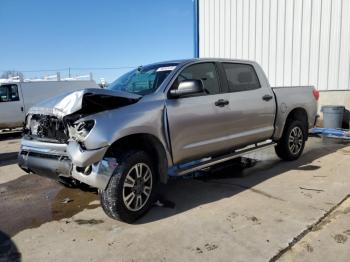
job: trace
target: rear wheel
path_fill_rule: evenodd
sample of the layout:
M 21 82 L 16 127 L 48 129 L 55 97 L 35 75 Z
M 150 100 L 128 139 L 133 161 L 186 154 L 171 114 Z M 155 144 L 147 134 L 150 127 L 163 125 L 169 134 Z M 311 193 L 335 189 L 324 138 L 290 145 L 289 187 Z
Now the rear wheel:
M 289 161 L 295 160 L 299 158 L 303 151 L 307 134 L 306 125 L 302 122 L 298 120 L 291 120 L 286 123 L 286 127 L 281 138 L 278 142 L 275 148 L 276 153 L 281 159 Z
M 146 152 L 139 150 L 131 150 L 118 157 L 117 155 L 118 165 L 115 170 L 106 189 L 101 191 L 100 192 L 101 205 L 106 214 L 112 218 L 128 222 L 132 222 L 147 212 L 152 205 L 154 200 L 156 183 L 156 178 L 152 161 L 148 156 Z

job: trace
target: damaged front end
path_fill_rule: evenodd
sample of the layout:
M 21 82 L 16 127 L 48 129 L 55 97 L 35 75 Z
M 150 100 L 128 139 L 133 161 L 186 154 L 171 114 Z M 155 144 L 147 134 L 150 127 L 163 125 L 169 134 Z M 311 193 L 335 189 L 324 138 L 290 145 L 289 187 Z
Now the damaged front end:
M 38 114 L 29 114 L 26 118 L 26 124 L 23 131 L 23 134 L 26 139 L 35 140 L 44 142 L 59 143 L 67 143 L 69 136 L 68 132 L 63 120 L 55 116 L 50 115 Z
M 26 118 L 26 123 L 24 129 L 24 135 L 29 139 L 38 140 L 48 142 L 67 143 L 68 139 L 78 140 L 84 140 L 95 124 L 93 120 L 87 121 L 78 121 L 87 116 L 101 112 L 115 109 L 136 103 L 142 96 L 125 92 L 100 89 L 85 89 L 80 91 L 76 91 L 65 95 L 54 97 L 35 106 L 30 109 Z
M 41 103 L 30 109 L 26 118 L 26 122 L 18 160 L 19 166 L 25 171 L 52 178 L 57 179 L 61 177 L 70 178 L 74 178 L 93 187 L 104 189 L 108 183 L 110 177 L 117 164 L 115 158 L 104 157 L 108 148 L 106 144 L 92 148 L 87 148 L 84 143 L 93 129 L 97 127 L 94 120 L 89 120 L 83 121 L 82 118 L 104 111 L 110 110 L 136 103 L 142 97 L 137 95 L 122 92 L 99 89 L 86 89 L 81 91 L 73 92 L 65 96 L 56 97 Z

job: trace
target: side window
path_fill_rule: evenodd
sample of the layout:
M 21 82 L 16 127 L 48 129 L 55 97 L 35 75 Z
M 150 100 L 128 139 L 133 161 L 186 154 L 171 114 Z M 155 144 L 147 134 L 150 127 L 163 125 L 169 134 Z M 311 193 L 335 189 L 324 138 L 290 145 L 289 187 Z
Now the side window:
M 19 101 L 19 96 L 18 89 L 17 85 L 4 85 L 0 86 L 0 102 L 4 102 Z
M 176 89 L 178 85 L 181 81 L 188 80 L 202 80 L 204 89 L 206 94 L 216 94 L 220 93 L 220 89 L 219 84 L 217 72 L 214 63 L 202 63 L 198 64 L 195 64 L 188 67 L 183 70 L 177 78 L 174 83 L 172 88 Z
M 229 90 L 231 92 L 236 92 L 252 90 L 257 89 L 261 87 L 257 76 L 255 70 L 252 66 L 247 64 L 231 63 L 222 63 L 227 78 Z

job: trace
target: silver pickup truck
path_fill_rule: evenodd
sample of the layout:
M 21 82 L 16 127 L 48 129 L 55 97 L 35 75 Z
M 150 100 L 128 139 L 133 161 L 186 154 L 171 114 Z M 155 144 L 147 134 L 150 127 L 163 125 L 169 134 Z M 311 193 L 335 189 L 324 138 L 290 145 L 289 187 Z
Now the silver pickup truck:
M 172 176 L 183 175 L 233 159 L 252 151 L 274 146 L 277 154 L 282 160 L 296 160 L 301 154 L 308 136 L 308 129 L 315 124 L 319 91 L 309 86 L 271 88 L 263 71 L 257 63 L 250 61 L 215 59 L 190 59 L 178 61 L 163 62 L 139 67 L 120 77 L 107 89 L 84 89 L 49 99 L 31 108 L 26 117 L 24 133 L 19 154 L 19 166 L 28 173 L 33 173 L 56 179 L 74 179 L 99 189 L 102 208 L 108 216 L 128 222 L 132 222 L 146 212 L 153 204 L 158 186 L 167 182 L 170 168 Z

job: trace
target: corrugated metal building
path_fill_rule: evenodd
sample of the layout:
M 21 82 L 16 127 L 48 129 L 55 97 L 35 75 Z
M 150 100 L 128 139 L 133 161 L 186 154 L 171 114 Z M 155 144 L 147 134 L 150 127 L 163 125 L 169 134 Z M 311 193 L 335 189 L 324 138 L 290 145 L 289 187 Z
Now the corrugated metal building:
M 196 20 L 195 50 L 198 57 L 215 57 L 234 58 L 255 60 L 260 63 L 267 74 L 271 84 L 275 86 L 286 85 L 313 85 L 322 91 L 332 90 L 340 92 L 323 92 L 321 103 L 326 104 L 332 103 L 350 105 L 350 93 L 338 90 L 350 90 L 350 0 L 195 0 Z

